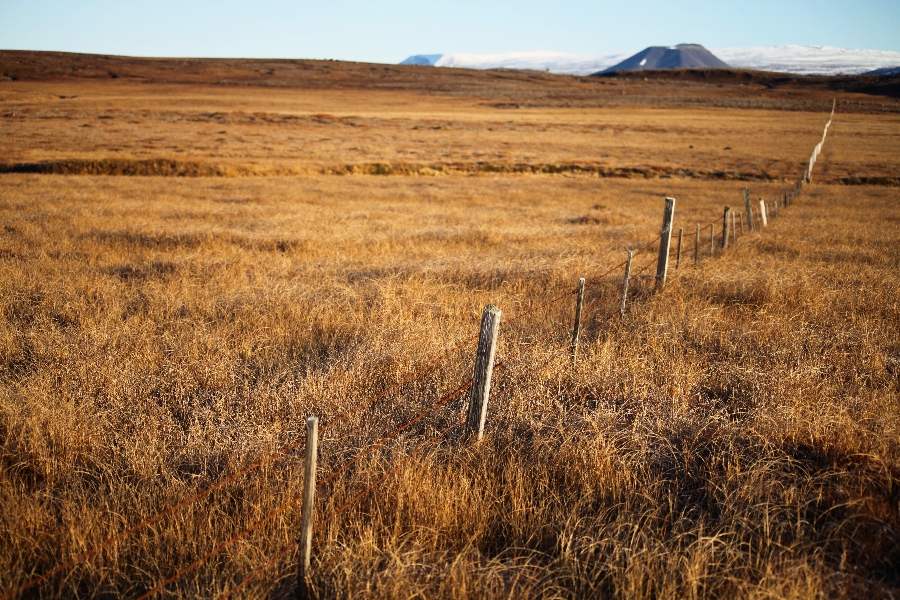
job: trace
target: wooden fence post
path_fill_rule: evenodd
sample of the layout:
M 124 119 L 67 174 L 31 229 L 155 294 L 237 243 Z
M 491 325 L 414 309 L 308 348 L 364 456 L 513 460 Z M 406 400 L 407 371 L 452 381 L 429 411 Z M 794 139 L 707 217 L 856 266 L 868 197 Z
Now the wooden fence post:
M 774 200 L 774 216 L 777 218 L 779 216 L 780 204 L 779 199 Z
M 737 236 L 735 221 L 736 221 L 735 214 L 736 211 L 731 211 L 731 227 L 732 243 L 736 242 L 736 234 Z
M 760 210 L 760 218 L 762 227 L 767 226 L 766 205 L 764 200 L 760 198 L 759 202 Z
M 628 250 L 628 256 L 626 265 L 621 297 L 620 308 L 620 316 L 624 316 L 625 311 L 628 287 L 633 253 L 633 250 Z
M 663 222 L 660 239 L 660 244 L 656 277 L 656 287 L 658 291 L 664 288 L 666 279 L 672 232 L 672 224 L 674 216 L 675 198 L 666 198 L 663 218 Z
M 700 231 L 701 227 L 698 222 L 696 225 L 696 232 L 694 254 L 694 265 L 696 266 L 699 261 L 699 253 Z
M 679 229 L 678 243 L 677 247 L 676 262 L 675 268 L 678 269 L 680 265 L 680 258 L 682 249 L 682 245 L 683 235 L 684 228 L 683 227 Z
M 585 284 L 585 278 L 580 278 L 578 283 L 574 324 L 571 353 L 573 363 L 575 362 L 578 348 L 581 319 Z
M 313 517 L 316 481 L 318 420 L 317 416 L 310 416 L 306 422 L 307 436 L 303 493 L 301 511 L 300 553 L 297 594 L 298 600 L 305 600 L 311 597 L 309 590 L 309 575 L 311 556 L 311 544 L 313 528 Z
M 493 305 L 486 305 L 483 311 L 473 376 L 468 415 L 466 426 L 466 437 L 476 434 L 476 441 L 482 440 L 490 391 L 490 386 L 494 363 L 501 313 L 500 309 Z
M 752 232 L 753 230 L 752 214 L 752 210 L 750 196 L 748 188 L 743 188 L 743 192 L 745 207 L 745 211 L 748 216 L 748 230 Z
M 729 221 L 731 208 L 727 206 L 724 207 L 723 223 L 722 240 L 721 245 L 723 250 L 727 249 L 728 245 Z
M 743 227 L 744 219 L 744 213 L 740 213 L 739 219 L 740 233 L 742 237 L 744 233 L 744 225 Z
M 714 250 L 714 223 L 710 223 L 710 256 L 713 256 Z

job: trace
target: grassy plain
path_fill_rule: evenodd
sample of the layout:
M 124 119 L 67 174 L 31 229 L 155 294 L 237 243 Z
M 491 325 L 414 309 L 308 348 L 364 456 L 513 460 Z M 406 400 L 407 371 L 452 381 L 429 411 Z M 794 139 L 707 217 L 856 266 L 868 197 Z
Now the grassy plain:
M 317 413 L 324 423 L 474 334 L 485 303 L 503 309 L 499 361 L 571 319 L 570 299 L 528 316 L 526 311 L 621 262 L 625 253 L 658 235 L 664 196 L 676 196 L 676 228 L 709 223 L 749 185 L 754 197 L 775 198 L 799 175 L 827 117 L 815 92 L 798 105 L 741 108 L 747 87 L 648 82 L 571 83 L 584 106 L 508 106 L 564 92 L 565 80 L 542 74 L 503 74 L 502 86 L 476 73 L 472 87 L 319 85 L 313 88 L 55 78 L 0 82 L 3 164 L 77 161 L 74 171 L 94 162 L 157 160 L 206 165 L 241 177 L 136 177 L 0 174 L 0 594 L 301 437 L 306 416 Z M 695 267 L 685 260 L 659 295 L 645 273 L 633 285 L 634 304 L 623 319 L 604 320 L 616 307 L 608 298 L 587 316 L 578 363 L 572 368 L 565 329 L 498 370 L 484 442 L 465 444 L 457 430 L 412 460 L 315 536 L 314 584 L 324 597 L 509 597 L 750 598 L 889 597 L 900 595 L 900 243 L 898 187 L 838 185 L 843 176 L 895 177 L 899 119 L 893 111 L 839 111 L 810 187 L 762 233 L 745 235 L 729 250 Z M 150 589 L 301 491 L 302 448 L 234 482 L 28 591 L 25 596 L 131 597 Z M 322 435 L 320 465 L 325 475 L 459 385 L 471 374 L 472 345 Z M 218 597 L 296 540 L 299 510 L 281 514 L 164 589 L 165 597 Z M 465 403 L 459 397 L 320 489 L 316 517 L 323 520 L 459 416 Z M 238 592 L 246 598 L 291 595 L 297 557 L 293 550 Z M 530 173 L 520 166 L 568 163 L 618 169 L 616 178 L 593 172 Z M 620 269 L 588 288 L 587 304 L 601 299 L 622 277 Z M 622 104 L 620 90 L 645 98 L 649 87 L 660 101 Z M 328 174 L 364 172 L 374 163 L 395 165 L 385 176 Z M 703 102 L 687 106 L 676 93 L 685 86 Z

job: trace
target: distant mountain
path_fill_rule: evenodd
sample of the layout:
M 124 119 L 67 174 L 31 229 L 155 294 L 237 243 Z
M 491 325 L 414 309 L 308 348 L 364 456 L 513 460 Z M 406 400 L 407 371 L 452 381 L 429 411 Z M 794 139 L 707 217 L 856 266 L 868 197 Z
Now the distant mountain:
M 900 63 L 900 52 L 868 50 L 857 50 L 820 46 L 788 45 L 784 46 L 710 49 L 714 55 L 734 68 L 755 69 L 790 73 L 832 75 L 841 73 L 848 74 L 858 74 L 880 69 L 897 67 Z M 574 54 L 546 51 L 525 52 L 432 54 L 412 56 L 401 63 L 481 69 L 503 68 L 532 69 L 562 74 L 586 75 L 607 69 L 630 56 L 634 52 L 603 54 Z
M 900 53 L 887 51 L 846 49 L 826 46 L 809 46 L 787 45 L 783 46 L 736 48 L 724 48 L 715 50 L 716 55 L 735 67 L 787 73 L 828 75 L 845 74 L 860 74 L 872 70 L 900 65 Z
M 729 68 L 729 66 L 701 45 L 697 44 L 680 44 L 676 46 L 665 47 L 659 46 L 649 47 L 640 52 L 600 72 L 605 73 L 619 71 L 629 71 L 683 68 Z
M 434 66 L 444 56 L 440 54 L 430 54 L 428 55 L 417 55 L 411 56 L 398 64 L 405 65 Z
M 479 69 L 492 69 L 497 68 L 541 70 L 561 74 L 585 75 L 601 70 L 623 59 L 628 53 L 600 54 L 575 54 L 547 51 L 524 51 L 522 52 L 488 53 L 461 53 L 418 55 L 411 56 L 399 64 L 410 64 Z
M 890 67 L 877 69 L 863 73 L 865 75 L 891 75 L 900 74 L 900 65 L 895 67 Z

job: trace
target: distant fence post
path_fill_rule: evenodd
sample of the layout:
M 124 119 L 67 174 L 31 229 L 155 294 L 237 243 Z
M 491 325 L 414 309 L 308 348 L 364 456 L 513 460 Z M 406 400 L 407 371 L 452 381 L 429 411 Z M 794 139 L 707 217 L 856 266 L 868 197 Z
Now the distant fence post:
M 714 250 L 714 223 L 710 223 L 710 256 L 713 256 Z
M 297 596 L 298 600 L 305 600 L 311 597 L 309 585 L 313 515 L 316 483 L 318 420 L 317 416 L 310 416 L 306 422 L 307 436 L 303 493 L 301 511 L 300 553 L 298 576 Z
M 766 204 L 764 200 L 760 198 L 759 202 L 760 210 L 760 216 L 761 224 L 763 227 L 767 226 Z
M 779 199 L 774 200 L 774 216 L 777 218 L 779 216 L 780 204 Z
M 483 436 L 487 408 L 490 392 L 490 386 L 494 363 L 501 313 L 500 309 L 493 305 L 486 305 L 483 311 L 473 376 L 468 415 L 466 426 L 466 437 L 476 434 L 476 441 L 480 441 Z
M 682 248 L 683 233 L 684 229 L 683 227 L 679 229 L 677 249 L 676 258 L 676 263 L 675 268 L 678 269 L 680 265 L 680 260 Z
M 740 213 L 740 216 L 738 220 L 740 228 L 740 233 L 742 237 L 744 233 L 743 221 L 744 223 L 744 213 Z
M 624 316 L 626 305 L 627 294 L 632 260 L 633 252 L 632 250 L 628 250 L 628 256 L 625 271 L 620 304 L 620 316 Z
M 581 319 L 585 284 L 585 278 L 580 278 L 578 283 L 574 323 L 571 352 L 573 364 L 575 362 L 578 348 Z
M 743 194 L 745 206 L 745 211 L 748 217 L 748 227 L 749 231 L 753 231 L 752 210 L 750 196 L 748 188 L 744 187 L 743 190 Z
M 698 222 L 696 225 L 696 232 L 694 254 L 694 265 L 696 266 L 699 261 L 699 253 L 700 233 L 701 227 Z
M 736 211 L 731 210 L 731 229 L 732 243 L 736 242 L 736 234 L 737 236 L 735 221 L 736 221 L 735 216 Z
M 722 240 L 721 244 L 723 250 L 728 248 L 728 240 L 730 212 L 731 211 L 730 207 L 726 206 L 724 208 L 723 223 Z
M 661 235 L 656 277 L 656 284 L 657 290 L 662 290 L 665 285 L 672 233 L 672 224 L 674 216 L 675 199 L 666 197 Z

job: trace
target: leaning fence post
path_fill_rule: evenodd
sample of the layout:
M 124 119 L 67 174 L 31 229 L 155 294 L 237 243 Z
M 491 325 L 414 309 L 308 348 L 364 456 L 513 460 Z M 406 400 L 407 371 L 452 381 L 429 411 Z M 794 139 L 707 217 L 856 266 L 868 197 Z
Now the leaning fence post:
M 301 512 L 300 553 L 297 596 L 299 600 L 304 600 L 310 597 L 308 583 L 311 554 L 311 548 L 313 516 L 316 482 L 317 446 L 318 420 L 317 416 L 310 416 L 306 422 L 307 436 L 303 494 Z
M 723 223 L 722 240 L 721 244 L 723 250 L 728 248 L 728 232 L 730 213 L 731 209 L 727 206 L 724 207 Z
M 710 223 L 710 256 L 712 256 L 714 252 L 714 223 Z
M 674 214 L 675 198 L 666 198 L 664 211 L 663 222 L 660 239 L 660 245 L 657 265 L 656 282 L 657 290 L 661 290 L 665 285 L 672 233 L 672 225 Z
M 466 430 L 466 437 L 476 434 L 476 441 L 480 441 L 483 436 L 487 408 L 490 392 L 490 386 L 494 363 L 501 313 L 500 309 L 493 305 L 486 305 L 483 311 L 473 376 Z
M 761 223 L 763 227 L 767 226 L 766 204 L 764 200 L 760 198 L 759 202 L 760 208 L 760 217 Z
M 624 316 L 625 311 L 628 287 L 633 253 L 633 250 L 628 250 L 628 256 L 625 271 L 620 304 L 620 316 Z
M 585 283 L 585 278 L 580 278 L 578 284 L 574 323 L 571 352 L 573 364 L 576 359 L 579 339 L 580 327 L 583 302 Z
M 684 228 L 683 227 L 679 229 L 678 243 L 677 247 L 676 262 L 675 268 L 678 269 L 680 264 L 680 258 L 682 249 L 682 245 L 683 235 Z
M 699 251 L 700 233 L 701 227 L 698 222 L 696 225 L 696 232 L 694 254 L 694 265 L 696 266 L 699 261 Z
M 750 196 L 748 188 L 743 188 L 743 193 L 745 205 L 745 211 L 748 216 L 748 227 L 749 231 L 753 231 L 752 210 Z

